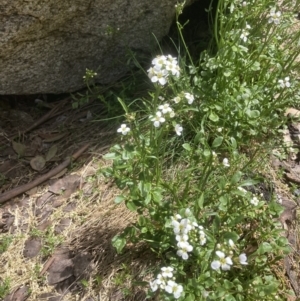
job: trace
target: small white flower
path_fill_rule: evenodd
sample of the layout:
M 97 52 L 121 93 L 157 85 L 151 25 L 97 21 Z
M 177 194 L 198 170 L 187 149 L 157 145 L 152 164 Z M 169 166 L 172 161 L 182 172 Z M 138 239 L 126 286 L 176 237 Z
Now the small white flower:
M 179 124 L 176 124 L 175 127 L 175 131 L 178 136 L 181 136 L 183 129 Z
M 158 82 L 161 85 L 165 85 L 167 82 L 166 78 L 168 74 L 166 70 L 158 70 L 160 71 L 155 71 L 155 74 L 152 76 L 151 76 L 148 74 L 152 82 L 154 83 Z
M 277 203 L 282 204 L 283 201 L 282 200 L 281 196 L 279 195 L 276 196 L 277 199 Z
M 158 285 L 162 285 L 161 284 L 165 285 L 165 278 L 161 275 L 163 274 L 158 274 L 157 277 L 156 281 Z
M 229 160 L 226 158 L 224 158 L 222 162 L 222 164 L 226 167 L 230 167 Z
M 175 216 L 176 220 L 181 220 L 182 218 L 180 214 L 176 214 Z
M 280 79 L 281 80 L 278 80 L 279 85 L 281 88 L 285 88 L 285 87 L 289 88 L 291 85 L 289 81 L 290 79 L 289 77 L 285 77 L 284 80 Z
M 239 255 L 239 258 L 240 264 L 244 265 L 248 265 L 247 261 L 247 257 L 245 253 L 243 253 Z
M 235 245 L 232 239 L 229 239 L 228 243 L 231 248 L 234 248 L 235 246 Z
M 250 25 L 246 23 L 246 25 L 245 29 L 242 29 L 242 34 L 241 32 L 240 38 L 245 42 L 247 41 L 248 37 L 249 34 L 248 29 L 251 29 L 251 26 Z
M 152 60 L 152 65 L 154 65 L 157 70 L 161 70 L 165 64 L 167 60 L 167 58 L 163 55 L 159 55 L 161 56 L 158 56 Z
M 172 118 L 176 117 L 175 116 L 175 112 L 174 111 L 170 111 L 169 113 L 169 117 Z
M 241 34 L 240 37 L 244 42 L 247 42 L 248 38 L 249 32 L 244 29 L 243 29 Z
M 162 269 L 161 267 L 162 275 L 163 277 L 168 278 L 172 278 L 173 276 L 173 269 L 174 271 L 173 267 L 163 267 Z
M 159 108 L 159 111 L 160 109 L 162 113 L 165 114 L 172 112 L 172 109 L 168 103 L 164 103 L 166 104 L 161 105 L 157 108 Z
M 167 55 L 167 61 L 172 63 L 173 64 L 177 65 L 177 58 L 170 56 L 172 55 Z
M 186 218 L 184 220 L 183 218 L 180 222 L 180 225 L 182 233 L 186 234 L 187 233 L 191 230 L 192 230 L 192 224 L 190 220 Z
M 194 100 L 194 96 L 192 94 L 188 93 L 184 93 L 186 100 L 187 98 L 188 104 L 192 104 Z
M 150 283 L 150 287 L 153 292 L 154 292 L 158 289 L 158 285 L 157 280 L 152 281 Z
M 128 128 L 126 124 L 122 124 L 118 130 L 116 131 L 124 135 L 128 135 L 127 134 L 130 130 L 129 126 Z
M 180 298 L 181 295 L 183 291 L 183 287 L 180 285 L 171 280 L 170 279 L 167 283 L 167 286 L 165 287 L 165 291 L 169 293 L 169 294 L 173 294 L 174 298 L 176 299 Z
M 275 9 L 272 9 L 270 12 L 270 17 L 268 21 L 269 23 L 273 23 L 277 25 L 280 23 L 281 12 L 279 11 L 275 12 Z
M 163 116 L 162 118 L 162 114 L 159 110 L 154 117 L 150 120 L 154 122 L 154 126 L 156 127 L 160 127 L 158 126 L 162 125 L 160 124 L 165 122 L 165 118 Z
M 182 234 L 180 235 L 176 235 L 175 239 L 177 240 L 175 241 L 182 242 L 187 242 L 188 240 L 188 235 L 186 234 Z
M 255 206 L 257 206 L 259 203 L 259 201 L 257 197 L 255 195 L 250 201 L 251 204 Z
M 231 266 L 233 263 L 230 257 L 226 257 L 224 253 L 220 251 L 216 251 L 216 254 L 219 258 L 219 260 L 216 260 L 211 263 L 211 268 L 215 270 L 219 269 L 221 266 L 221 269 L 225 271 L 230 270 Z
M 192 246 L 187 242 L 181 244 L 181 248 L 177 251 L 177 255 L 181 257 L 182 257 L 183 260 L 187 260 L 189 257 L 188 252 L 191 252 L 193 250 L 193 246 Z
M 151 67 L 146 71 L 148 72 L 148 76 L 150 79 L 155 76 L 156 72 L 156 70 L 152 67 Z
M 192 227 L 193 225 L 194 229 L 202 227 L 200 226 L 195 222 L 192 222 Z
M 177 96 L 173 98 L 173 100 L 177 105 L 181 100 L 180 96 Z
M 206 238 L 205 234 L 203 235 L 204 234 L 200 234 L 199 239 L 200 241 L 200 245 L 203 246 L 206 242 Z

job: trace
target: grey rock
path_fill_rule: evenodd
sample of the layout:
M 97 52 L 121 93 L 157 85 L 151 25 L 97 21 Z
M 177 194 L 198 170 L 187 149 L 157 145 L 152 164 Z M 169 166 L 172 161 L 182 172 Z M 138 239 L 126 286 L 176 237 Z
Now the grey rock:
M 149 1 L 141 0 L 6 0 L 0 0 L 0 94 L 28 94 L 72 92 L 84 87 L 83 77 L 87 68 L 97 72 L 96 82 L 104 84 L 111 83 L 125 74 L 128 69 L 126 54 L 129 48 L 138 53 L 145 53 L 152 50 L 156 43 L 153 34 L 159 40 L 168 33 L 169 28 L 175 15 L 175 5 L 177 0 L 155 0 Z

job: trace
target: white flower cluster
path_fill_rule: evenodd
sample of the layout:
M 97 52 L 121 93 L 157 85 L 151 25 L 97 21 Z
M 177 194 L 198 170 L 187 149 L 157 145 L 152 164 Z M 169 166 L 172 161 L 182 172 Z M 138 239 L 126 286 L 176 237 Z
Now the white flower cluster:
M 174 271 L 173 267 L 162 267 L 161 269 L 161 273 L 157 275 L 157 278 L 153 281 L 150 282 L 150 286 L 152 291 L 155 292 L 158 288 L 165 290 L 165 291 L 170 294 L 174 294 L 173 295 L 175 299 L 181 298 L 180 297 L 183 291 L 183 289 L 182 285 L 177 284 L 173 279 L 173 271 Z
M 166 117 L 172 118 L 175 117 L 175 113 L 169 103 L 165 103 L 161 105 L 159 105 L 158 109 L 160 109 L 156 112 L 155 116 L 150 116 L 151 121 L 152 121 L 154 126 L 156 127 L 160 127 L 162 123 L 163 123 L 166 121 Z M 174 127 L 174 129 L 175 131 L 178 136 L 181 136 L 183 129 L 183 128 L 180 124 L 176 124 Z M 164 98 L 161 99 L 164 100 Z
M 224 271 L 227 271 L 231 269 L 231 267 L 233 264 L 232 258 L 233 252 L 232 250 L 235 249 L 235 245 L 233 241 L 230 239 L 229 238 L 228 245 L 229 250 L 230 248 L 229 254 L 231 255 L 227 256 L 226 256 L 224 252 L 226 250 L 221 250 L 223 251 L 218 250 L 215 252 L 218 258 L 218 259 L 213 261 L 211 264 L 211 268 L 214 270 L 219 270 L 220 268 Z M 243 253 L 238 256 L 238 260 L 239 264 L 243 265 L 247 265 L 247 257 L 245 253 Z M 220 248 L 221 247 L 219 244 L 216 246 Z
M 257 206 L 259 204 L 259 200 L 255 195 L 250 201 L 251 204 L 255 206 Z
M 285 79 L 280 79 L 279 78 L 278 83 L 281 88 L 285 88 L 285 87 L 289 88 L 291 85 L 289 80 L 291 79 L 288 77 L 283 78 Z
M 166 119 L 165 117 L 169 116 L 167 117 L 173 118 L 175 115 L 174 111 L 168 103 L 164 103 L 163 105 L 159 105 L 158 109 L 160 109 L 156 112 L 155 116 L 150 116 L 150 118 L 153 123 L 155 127 L 158 127 L 167 120 Z
M 152 60 L 152 67 L 151 67 L 147 70 L 148 74 L 148 76 L 153 83 L 157 83 L 163 86 L 167 83 L 167 79 L 170 74 L 174 76 L 179 77 L 180 73 L 180 69 L 176 58 L 170 55 L 164 56 L 166 55 L 162 55 L 158 56 Z
M 245 42 L 247 42 L 249 33 L 248 29 L 251 29 L 250 24 L 249 26 L 246 22 L 246 28 L 244 29 L 242 29 L 242 34 L 241 32 L 240 38 Z
M 206 242 L 206 235 L 203 230 L 203 227 L 199 225 L 195 222 L 192 222 L 189 218 L 192 214 L 188 207 L 185 211 L 186 218 L 182 218 L 178 213 L 175 217 L 172 217 L 172 222 L 171 222 L 177 243 L 178 250 L 177 251 L 177 255 L 181 257 L 183 260 L 187 260 L 189 257 L 189 253 L 193 251 L 193 246 L 189 242 L 190 237 L 190 233 L 193 233 L 193 236 L 195 236 L 197 241 L 199 241 L 200 245 L 204 245 Z
M 186 101 L 187 99 L 188 104 L 192 104 L 193 103 L 195 99 L 194 95 L 188 92 L 183 92 L 185 93 L 182 93 L 172 99 L 177 105 L 182 99 L 183 97 Z

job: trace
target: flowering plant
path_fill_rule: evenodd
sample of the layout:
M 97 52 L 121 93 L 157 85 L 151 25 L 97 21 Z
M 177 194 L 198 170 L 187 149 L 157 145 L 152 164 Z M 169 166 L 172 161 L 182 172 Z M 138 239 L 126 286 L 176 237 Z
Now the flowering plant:
M 272 265 L 290 251 L 286 239 L 280 235 L 282 229 L 276 220 L 282 210 L 275 195 L 266 201 L 265 196 L 252 191 L 260 180 L 254 174 L 260 172 L 261 165 L 256 156 L 264 148 L 253 141 L 265 141 L 284 123 L 279 113 L 289 104 L 297 85 L 291 78 L 291 71 L 298 49 L 280 46 L 280 40 L 275 38 L 283 33 L 292 20 L 288 13 L 281 14 L 277 7 L 269 7 L 267 14 L 264 6 L 251 1 L 229 0 L 219 0 L 215 21 L 214 48 L 201 53 L 199 61 L 191 57 L 186 47 L 186 59 L 169 55 L 158 55 L 152 60 L 150 68 L 146 72 L 154 88 L 145 98 L 137 99 L 139 109 L 132 114 L 132 104 L 118 97 L 126 119 L 117 131 L 123 139 L 104 157 L 113 161 L 112 166 L 102 171 L 105 176 L 113 177 L 120 190 L 120 195 L 115 199 L 116 203 L 125 202 L 128 209 L 139 213 L 136 223 L 114 238 L 112 243 L 120 253 L 129 239 L 132 243 L 144 241 L 163 259 L 168 262 L 168 266 L 157 270 L 149 285 L 149 295 L 158 294 L 165 300 L 260 300 L 285 299 L 285 291 L 272 272 Z M 176 7 L 178 15 L 182 10 L 183 6 L 179 3 Z M 185 45 L 180 25 L 179 32 Z M 262 46 L 261 36 L 265 38 Z M 244 152 L 246 145 L 249 150 Z

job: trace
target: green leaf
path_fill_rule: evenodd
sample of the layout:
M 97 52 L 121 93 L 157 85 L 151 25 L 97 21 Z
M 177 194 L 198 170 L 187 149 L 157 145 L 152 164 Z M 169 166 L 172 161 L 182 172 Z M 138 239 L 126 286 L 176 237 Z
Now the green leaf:
M 237 147 L 237 143 L 235 138 L 233 137 L 230 138 L 232 147 L 234 149 L 238 148 Z
M 214 139 L 212 146 L 213 147 L 215 148 L 220 146 L 221 145 L 223 141 L 223 137 L 218 137 Z
M 128 201 L 127 203 L 126 201 L 126 207 L 131 211 L 136 211 L 137 210 L 137 206 L 132 202 Z
M 258 180 L 251 179 L 247 179 L 243 181 L 242 181 L 239 186 L 243 187 L 244 186 L 252 186 L 258 183 L 260 183 L 260 181 Z
M 158 188 L 157 188 L 152 192 L 153 200 L 154 202 L 160 204 L 163 198 L 162 191 L 163 193 L 163 190 Z
M 224 281 L 222 285 L 225 289 L 229 290 L 234 287 L 234 284 L 226 279 L 224 279 Z
M 251 70 L 256 71 L 260 70 L 260 63 L 259 62 L 256 62 L 251 66 Z
M 223 238 L 224 236 L 224 240 L 228 241 L 230 239 L 234 241 L 234 242 L 238 240 L 239 238 L 239 236 L 234 232 L 225 232 Z
M 123 195 L 119 195 L 115 198 L 114 202 L 117 204 L 121 203 L 125 198 Z
M 221 196 L 219 199 L 219 210 L 225 211 L 227 210 L 228 198 L 225 196 Z
M 205 157 L 209 157 L 213 154 L 212 153 L 209 149 L 205 149 L 203 152 L 203 154 Z
M 143 234 L 148 232 L 148 228 L 146 227 L 142 227 L 141 229 L 141 233 L 143 233 Z
M 189 294 L 183 299 L 186 301 L 194 301 L 195 300 L 195 296 L 193 294 Z
M 274 282 L 267 285 L 264 285 L 263 289 L 266 294 L 269 295 L 277 291 L 278 287 L 277 283 Z
M 117 158 L 118 157 L 116 153 L 108 153 L 104 155 L 103 158 L 107 160 L 113 160 Z
M 118 235 L 114 236 L 112 240 L 112 244 L 116 249 L 117 253 L 120 254 L 123 249 L 124 248 L 126 244 L 126 240 L 125 238 L 120 236 L 121 235 Z
M 190 144 L 186 143 L 185 143 L 181 146 L 188 151 L 191 151 L 191 147 Z
M 271 245 L 267 242 L 263 242 L 259 247 L 257 251 L 257 253 L 261 255 L 262 254 L 272 252 L 273 249 Z
M 225 70 L 223 73 L 223 74 L 225 77 L 229 77 L 231 75 L 231 71 L 229 70 Z
M 242 176 L 242 172 L 239 171 L 235 173 L 232 178 L 231 181 L 232 184 L 235 184 L 239 182 Z
M 210 120 L 214 122 L 217 122 L 219 119 L 218 114 L 217 116 L 214 112 L 210 112 L 209 117 Z
M 138 222 L 139 225 L 141 226 L 145 226 L 147 221 L 145 217 L 144 216 L 140 216 Z
M 202 209 L 203 208 L 204 200 L 204 195 L 203 192 L 197 202 L 199 208 Z
M 260 112 L 257 110 L 253 110 L 247 109 L 245 113 L 251 118 L 254 119 L 258 118 L 260 116 Z

